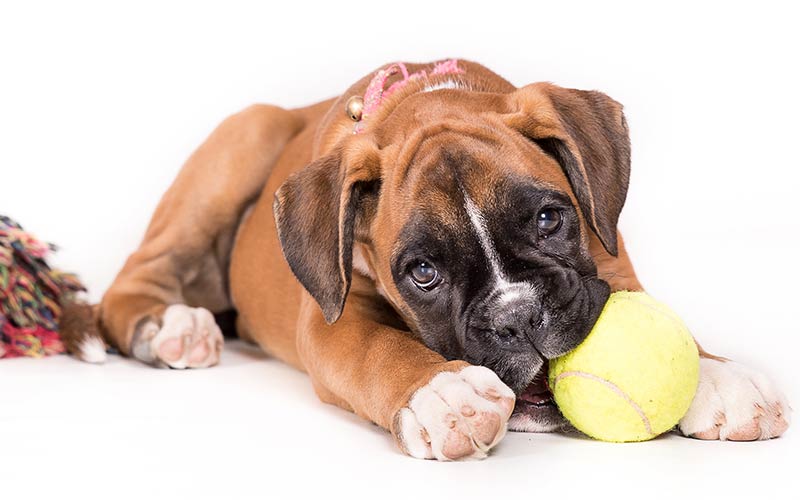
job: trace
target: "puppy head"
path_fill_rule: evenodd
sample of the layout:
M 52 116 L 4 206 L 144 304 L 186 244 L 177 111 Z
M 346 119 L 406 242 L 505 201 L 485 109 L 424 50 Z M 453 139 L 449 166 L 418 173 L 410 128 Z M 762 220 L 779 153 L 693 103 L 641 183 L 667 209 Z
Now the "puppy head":
M 535 404 L 536 380 L 547 360 L 573 349 L 587 336 L 609 294 L 609 286 L 597 276 L 588 241 L 596 236 L 610 254 L 617 254 L 616 223 L 626 195 L 630 162 L 627 130 L 620 105 L 601 93 L 563 89 L 549 84 L 534 84 L 506 95 L 452 90 L 409 94 L 367 135 L 348 138 L 335 149 L 286 181 L 276 194 L 275 215 L 284 253 L 297 278 L 318 302 L 328 322 L 335 322 L 342 312 L 351 280 L 354 245 L 358 247 L 379 290 L 426 345 L 449 359 L 461 359 L 493 369 L 519 395 Z M 531 418 L 551 418 L 543 414 L 534 407 Z

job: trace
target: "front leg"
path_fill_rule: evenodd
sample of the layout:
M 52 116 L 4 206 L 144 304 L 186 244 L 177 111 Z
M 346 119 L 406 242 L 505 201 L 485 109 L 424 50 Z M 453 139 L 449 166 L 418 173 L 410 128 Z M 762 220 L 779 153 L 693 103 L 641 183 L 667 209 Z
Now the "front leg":
M 307 295 L 298 330 L 298 352 L 320 399 L 349 410 L 391 431 L 402 451 L 416 458 L 447 460 L 485 457 L 490 449 L 505 435 L 507 422 L 515 404 L 515 395 L 491 370 L 461 361 L 448 361 L 426 347 L 409 333 L 385 325 L 370 317 L 371 306 L 351 296 L 342 317 L 333 325 L 326 324 L 316 304 Z

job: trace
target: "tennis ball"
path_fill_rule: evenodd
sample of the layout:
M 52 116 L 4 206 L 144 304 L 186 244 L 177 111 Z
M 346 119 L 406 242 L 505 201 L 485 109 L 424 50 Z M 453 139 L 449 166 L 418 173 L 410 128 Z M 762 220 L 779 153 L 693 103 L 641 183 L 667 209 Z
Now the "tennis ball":
M 698 385 L 699 359 L 697 347 L 687 328 L 675 313 L 643 292 L 617 292 L 611 295 L 590 334 L 576 349 L 550 362 L 549 383 L 558 407 L 567 419 L 580 431 L 599 440 L 617 442 L 645 441 L 672 429 L 688 410 Z

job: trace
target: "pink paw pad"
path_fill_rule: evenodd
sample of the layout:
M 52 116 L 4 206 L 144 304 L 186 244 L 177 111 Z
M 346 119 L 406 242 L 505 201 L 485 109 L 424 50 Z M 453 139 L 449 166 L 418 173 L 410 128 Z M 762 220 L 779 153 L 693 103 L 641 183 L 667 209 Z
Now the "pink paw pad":
M 218 363 L 223 344 L 222 334 L 215 322 L 214 317 L 208 310 L 201 308 L 192 308 L 179 303 L 168 307 L 164 313 L 160 326 L 153 323 L 148 327 L 152 331 L 143 340 L 144 344 L 132 346 L 133 355 L 147 363 L 179 369 L 188 368 L 202 368 L 212 366 Z

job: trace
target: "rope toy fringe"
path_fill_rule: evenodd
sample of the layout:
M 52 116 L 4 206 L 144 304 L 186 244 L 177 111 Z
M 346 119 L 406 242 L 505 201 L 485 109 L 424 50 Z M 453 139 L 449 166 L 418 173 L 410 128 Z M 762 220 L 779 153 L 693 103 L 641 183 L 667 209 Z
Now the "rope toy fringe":
M 52 269 L 44 262 L 49 253 L 57 250 L 54 245 L 41 242 L 10 218 L 0 215 L 0 358 L 10 358 L 23 356 L 38 357 L 66 352 L 58 332 L 58 321 L 63 301 L 70 300 L 78 291 L 86 291 L 84 287 L 75 275 Z

